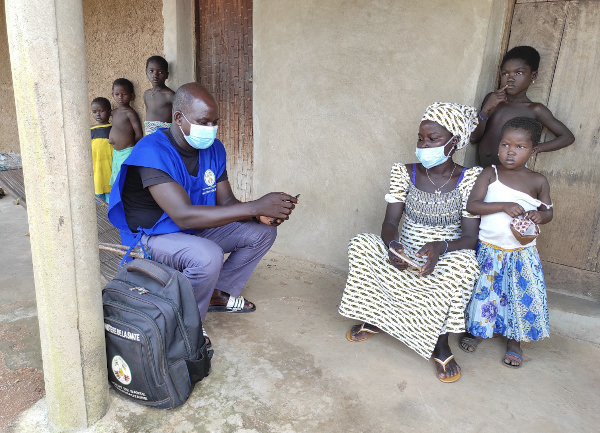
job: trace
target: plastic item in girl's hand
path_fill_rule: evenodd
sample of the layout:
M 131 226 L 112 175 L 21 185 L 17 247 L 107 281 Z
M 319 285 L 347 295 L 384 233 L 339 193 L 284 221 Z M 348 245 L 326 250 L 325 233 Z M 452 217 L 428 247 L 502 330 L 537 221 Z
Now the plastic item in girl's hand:
M 407 255 L 392 248 L 389 248 L 389 252 L 390 251 L 402 260 L 407 263 L 412 267 L 415 268 L 420 271 L 422 270 L 422 267 L 416 262 L 408 257 Z
M 517 217 L 512 220 L 510 224 L 510 228 L 512 232 L 515 237 L 522 245 L 526 245 L 530 243 L 540 234 L 540 230 L 539 226 L 532 221 L 526 218 Z

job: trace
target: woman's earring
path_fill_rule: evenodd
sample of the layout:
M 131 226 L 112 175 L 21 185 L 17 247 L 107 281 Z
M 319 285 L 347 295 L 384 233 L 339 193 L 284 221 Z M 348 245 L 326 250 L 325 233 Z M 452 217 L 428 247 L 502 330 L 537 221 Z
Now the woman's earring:
M 532 80 L 532 84 L 535 84 L 535 80 Z

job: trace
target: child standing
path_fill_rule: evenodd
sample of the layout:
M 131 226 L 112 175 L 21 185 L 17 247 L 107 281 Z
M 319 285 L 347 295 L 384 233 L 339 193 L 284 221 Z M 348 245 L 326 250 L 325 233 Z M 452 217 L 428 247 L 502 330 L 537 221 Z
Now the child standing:
M 511 232 L 510 223 L 513 218 L 523 216 L 536 224 L 545 224 L 551 221 L 553 214 L 548 181 L 542 174 L 532 171 L 525 166 L 530 156 L 537 152 L 542 129 L 540 123 L 528 117 L 517 117 L 507 122 L 502 128 L 499 152 L 500 166 L 493 165 L 483 170 L 472 189 L 466 208 L 469 213 L 481 215 L 479 239 L 476 251 L 481 274 L 475 286 L 471 300 L 465 312 L 466 327 L 469 334 L 461 339 L 460 346 L 465 352 L 474 352 L 478 344 L 484 338 L 492 338 L 494 333 L 508 337 L 506 354 L 503 359 L 503 364 L 510 367 L 519 367 L 522 362 L 521 341 L 536 341 L 550 335 L 544 277 L 535 239 L 523 246 Z
M 136 111 L 130 106 L 130 102 L 135 99 L 135 95 L 133 85 L 130 81 L 124 78 L 118 78 L 113 83 L 113 96 L 118 105 L 118 107 L 112 111 L 112 127 L 110 132 L 109 141 L 114 148 L 112 163 L 112 173 L 109 185 L 113 184 L 122 164 L 132 151 L 133 147 L 143 136 L 140 120 Z
M 527 96 L 527 90 L 537 77 L 540 58 L 539 53 L 531 46 L 518 46 L 508 51 L 503 58 L 500 70 L 501 75 L 500 89 L 490 93 L 485 97 L 479 115 L 480 122 L 471 136 L 471 142 L 479 144 L 478 152 L 480 165 L 486 168 L 492 164 L 499 165 L 498 150 L 501 128 L 509 120 L 516 117 L 528 117 L 536 119 L 551 132 L 555 135 L 555 139 L 539 144 L 537 152 L 546 152 L 553 151 L 566 147 L 574 142 L 574 137 L 571 131 L 561 122 L 555 118 L 549 109 L 542 104 L 532 102 Z
M 172 120 L 172 106 L 174 95 L 173 90 L 166 86 L 165 82 L 169 75 L 168 68 L 168 63 L 162 56 L 153 56 L 147 59 L 146 66 L 146 73 L 147 77 L 152 84 L 152 88 L 145 91 L 144 96 L 144 101 L 146 108 L 146 118 L 144 124 L 145 134 L 148 135 L 161 128 L 167 128 L 171 126 Z
M 109 142 L 109 136 L 111 128 L 109 121 L 111 110 L 111 105 L 107 98 L 101 97 L 97 97 L 92 101 L 91 106 L 92 115 L 97 124 L 91 127 L 91 139 L 93 166 L 94 182 L 95 194 L 101 199 L 108 203 L 111 187 L 109 182 L 111 177 L 112 155 L 113 149 Z

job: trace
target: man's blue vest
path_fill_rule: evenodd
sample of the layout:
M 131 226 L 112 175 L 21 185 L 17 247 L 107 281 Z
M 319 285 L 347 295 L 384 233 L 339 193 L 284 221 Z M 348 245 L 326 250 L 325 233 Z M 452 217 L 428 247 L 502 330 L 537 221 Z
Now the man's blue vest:
M 164 171 L 183 187 L 188 194 L 193 205 L 216 205 L 216 182 L 226 169 L 226 152 L 222 143 L 218 139 L 207 149 L 199 150 L 199 170 L 197 176 L 190 176 L 178 152 L 170 142 L 168 138 L 163 131 L 158 131 L 141 139 L 135 146 L 131 154 L 124 162 L 114 183 L 110 194 L 108 216 L 111 223 L 120 230 L 122 245 L 135 246 L 143 233 L 148 236 L 183 231 L 165 212 L 152 228 L 138 228 L 138 233 L 132 233 L 127 223 L 121 195 L 127 172 L 129 166 L 149 167 Z

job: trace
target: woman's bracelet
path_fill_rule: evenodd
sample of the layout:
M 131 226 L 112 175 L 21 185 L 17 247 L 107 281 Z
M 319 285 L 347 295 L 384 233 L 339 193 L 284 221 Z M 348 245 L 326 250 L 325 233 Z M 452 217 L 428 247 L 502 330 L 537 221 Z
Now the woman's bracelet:
M 489 116 L 488 118 L 483 118 L 479 112 L 478 114 L 478 118 L 483 121 L 485 121 L 489 120 Z
M 448 249 L 449 244 L 448 243 L 446 240 L 443 240 L 444 243 L 445 241 L 446 247 L 443 253 L 442 254 L 442 255 L 446 253 Z
M 398 243 L 400 242 L 396 240 L 392 240 L 388 245 L 388 249 L 391 249 L 391 244 L 394 242 Z

